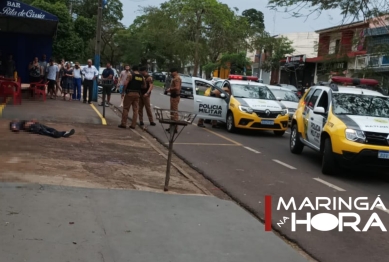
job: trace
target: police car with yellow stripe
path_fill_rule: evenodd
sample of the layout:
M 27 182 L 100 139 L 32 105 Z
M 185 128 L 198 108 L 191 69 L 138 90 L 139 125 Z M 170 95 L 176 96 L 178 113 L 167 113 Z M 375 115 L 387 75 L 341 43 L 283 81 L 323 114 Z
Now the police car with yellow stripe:
M 336 175 L 340 167 L 374 167 L 382 170 L 389 167 L 389 97 L 380 92 L 371 90 L 365 87 L 340 87 L 333 83 L 328 86 L 314 86 L 307 91 L 302 98 L 292 121 L 290 141 L 290 151 L 295 154 L 300 154 L 305 146 L 322 153 L 322 174 Z
M 265 85 L 258 83 L 258 79 L 254 77 L 247 77 L 230 75 L 228 80 L 217 81 L 214 85 L 203 79 L 194 77 L 192 78 L 193 90 L 198 90 L 198 93 L 194 92 L 194 111 L 200 118 L 219 121 L 227 124 L 227 130 L 232 133 L 238 129 L 243 129 L 264 130 L 273 131 L 275 135 L 282 136 L 288 127 L 288 110 L 283 104 L 279 102 L 270 90 Z M 211 90 L 216 90 L 220 92 L 220 97 L 214 97 L 210 95 Z M 230 90 L 230 94 L 222 89 L 226 87 Z

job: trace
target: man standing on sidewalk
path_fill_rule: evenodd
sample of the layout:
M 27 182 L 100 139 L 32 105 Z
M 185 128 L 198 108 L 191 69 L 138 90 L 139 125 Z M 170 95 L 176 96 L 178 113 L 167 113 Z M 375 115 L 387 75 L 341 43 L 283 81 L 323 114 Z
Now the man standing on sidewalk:
M 103 99 L 104 101 L 105 99 L 105 106 L 108 107 L 109 107 L 110 100 L 111 96 L 111 89 L 112 89 L 114 84 L 113 82 L 114 72 L 112 68 L 110 63 L 107 63 L 106 67 L 107 68 L 103 70 L 101 79 L 103 82 Z M 103 106 L 103 100 L 100 105 L 101 106 Z M 112 82 L 112 84 L 109 83 Z
M 146 82 L 146 88 L 142 89 L 141 92 L 141 96 L 139 102 L 139 114 L 140 126 L 144 126 L 143 119 L 143 111 L 144 107 L 145 107 L 149 121 L 151 126 L 155 126 L 156 124 L 154 123 L 151 108 L 150 100 L 151 94 L 152 89 L 153 91 L 153 78 L 148 74 L 147 69 L 146 67 L 142 67 L 140 70 L 141 74 L 143 75 Z
M 50 94 L 50 98 L 53 99 L 54 94 L 56 85 L 56 81 L 58 77 L 59 71 L 58 65 L 54 64 L 54 59 L 50 59 L 50 63 L 46 70 L 47 76 L 47 80 L 49 81 L 48 86 L 48 93 Z
M 139 105 L 139 101 L 140 95 L 142 88 L 146 88 L 146 83 L 144 78 L 142 74 L 140 74 L 138 66 L 133 66 L 133 74 L 129 74 L 126 81 L 124 85 L 124 90 L 125 95 L 123 103 L 123 108 L 122 119 L 121 124 L 117 127 L 122 128 L 126 128 L 126 125 L 129 111 L 132 105 L 133 110 L 133 114 L 132 121 L 130 128 L 135 129 L 136 124 L 138 115 Z
M 95 66 L 92 65 L 92 61 L 90 58 L 88 61 L 88 66 L 85 66 L 82 70 L 82 74 L 84 75 L 83 92 L 83 102 L 86 103 L 87 99 L 87 91 L 88 93 L 88 103 L 91 104 L 92 102 L 93 83 L 98 75 L 98 72 Z
M 178 120 L 178 112 L 177 114 L 178 109 L 179 101 L 180 103 L 181 85 L 182 81 L 178 73 L 177 69 L 174 68 L 170 70 L 172 78 L 172 80 L 170 86 L 170 88 L 166 91 L 171 93 L 170 102 L 170 110 L 175 112 L 172 112 L 172 120 Z M 170 132 L 170 129 L 166 129 L 166 131 Z M 177 127 L 175 131 L 177 134 Z
M 75 68 L 73 69 L 74 83 L 74 89 L 73 96 L 73 100 L 77 100 L 80 101 L 81 99 L 81 87 L 82 77 L 81 70 L 79 62 L 76 62 L 75 64 Z
M 48 64 L 46 59 L 47 59 L 45 54 L 42 55 L 42 59 L 43 60 L 39 61 L 39 64 L 41 68 L 41 79 L 45 82 L 46 82 L 47 76 L 47 70 Z
M 131 74 L 130 70 L 130 66 L 126 64 L 124 68 L 126 70 L 124 70 L 120 73 L 119 84 L 119 91 L 121 95 L 121 102 L 120 107 L 123 107 L 123 100 L 125 95 L 124 90 L 124 85 L 126 81 L 129 74 Z

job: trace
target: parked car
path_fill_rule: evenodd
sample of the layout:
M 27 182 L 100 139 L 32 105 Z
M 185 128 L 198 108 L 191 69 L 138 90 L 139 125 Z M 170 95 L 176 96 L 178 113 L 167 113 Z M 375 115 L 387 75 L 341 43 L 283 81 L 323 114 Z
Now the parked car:
M 285 106 L 288 110 L 289 118 L 289 124 L 290 126 L 293 115 L 296 111 L 298 107 L 299 103 L 299 99 L 295 93 L 288 88 L 276 86 L 272 86 L 268 85 L 268 87 L 274 95 L 278 101 L 285 105 Z
M 188 75 L 180 74 L 179 74 L 181 78 L 182 82 L 181 87 L 181 97 L 193 97 L 193 88 L 192 77 Z M 167 89 L 171 88 L 170 87 L 171 80 L 171 76 L 169 75 L 166 79 L 164 87 L 164 94 L 166 95 L 168 94 Z M 197 90 L 196 91 L 197 93 Z
M 163 82 L 165 82 L 166 78 L 166 75 L 160 72 L 156 72 L 152 73 L 152 76 L 154 81 L 157 80 Z
M 300 97 L 305 93 L 303 92 L 294 86 L 289 84 L 279 84 L 278 86 L 289 89 L 291 91 L 295 93 L 298 98 L 302 98 Z

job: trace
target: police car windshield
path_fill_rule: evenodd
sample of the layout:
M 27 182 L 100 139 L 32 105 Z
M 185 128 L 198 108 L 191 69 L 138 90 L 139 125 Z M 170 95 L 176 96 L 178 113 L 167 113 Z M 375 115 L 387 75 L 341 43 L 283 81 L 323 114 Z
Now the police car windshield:
M 382 117 L 389 118 L 389 97 L 373 96 L 341 93 L 337 93 L 333 95 L 333 110 L 334 114 L 341 115 L 354 115 L 363 116 Z
M 294 102 L 298 103 L 299 101 L 298 97 L 291 91 L 280 90 L 274 89 L 272 91 L 274 95 L 278 98 L 279 98 L 283 101 L 287 101 Z
M 232 94 L 236 97 L 244 98 L 259 99 L 272 100 L 276 100 L 276 98 L 270 90 L 265 86 L 252 85 L 244 84 L 231 84 Z

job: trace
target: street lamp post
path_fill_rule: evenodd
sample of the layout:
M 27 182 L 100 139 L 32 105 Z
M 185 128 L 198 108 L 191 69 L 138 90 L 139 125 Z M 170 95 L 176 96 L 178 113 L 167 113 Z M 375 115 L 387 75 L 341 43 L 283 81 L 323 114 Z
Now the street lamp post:
M 97 17 L 96 39 L 95 50 L 95 55 L 94 60 L 96 69 L 99 71 L 100 65 L 101 42 L 101 35 L 102 17 L 103 1 L 106 1 L 104 0 L 99 0 L 98 10 Z M 98 82 L 94 80 L 93 91 L 93 95 L 92 100 L 95 102 L 99 101 L 98 100 Z

